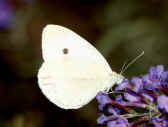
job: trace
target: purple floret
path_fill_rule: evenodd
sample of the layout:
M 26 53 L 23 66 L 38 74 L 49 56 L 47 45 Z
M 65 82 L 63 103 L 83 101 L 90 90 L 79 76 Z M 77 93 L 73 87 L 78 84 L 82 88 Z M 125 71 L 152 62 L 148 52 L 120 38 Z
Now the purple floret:
M 118 118 L 115 119 L 117 120 L 110 121 L 107 123 L 107 127 L 129 127 L 129 125 L 128 120 L 122 117 L 118 117 Z
M 129 79 L 124 79 L 121 84 L 116 87 L 115 90 L 115 91 L 124 90 L 126 88 L 132 88 L 128 80 Z
M 154 127 L 166 127 L 167 125 L 167 121 L 164 119 L 159 118 L 155 118 L 152 120 L 152 124 L 153 122 Z
M 134 79 L 133 77 L 131 81 L 134 85 L 133 91 L 137 92 L 138 93 L 143 87 L 142 79 L 138 77 L 134 77 Z
M 130 92 L 125 92 L 124 95 L 125 99 L 129 101 L 130 102 L 140 102 L 141 100 L 141 98 L 135 94 L 134 94 Z
M 160 95 L 162 96 L 159 96 L 157 100 L 158 106 L 158 108 L 163 110 L 168 113 L 168 97 L 164 95 Z
M 110 97 L 105 93 L 99 92 L 96 97 L 96 98 L 99 103 L 99 109 L 102 110 L 103 110 L 103 108 L 105 105 L 110 103 L 111 101 Z
M 101 114 L 97 120 L 97 123 L 100 124 L 104 124 L 108 119 L 104 114 Z

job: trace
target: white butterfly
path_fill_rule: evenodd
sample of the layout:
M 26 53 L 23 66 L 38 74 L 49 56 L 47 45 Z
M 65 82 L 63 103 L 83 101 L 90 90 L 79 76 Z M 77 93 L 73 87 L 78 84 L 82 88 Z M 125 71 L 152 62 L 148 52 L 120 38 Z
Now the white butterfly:
M 64 27 L 56 25 L 47 25 L 44 29 L 42 35 L 42 53 L 44 61 L 38 72 L 38 80 L 39 86 L 46 97 L 52 102 L 58 106 L 64 109 L 77 109 L 85 105 L 91 101 L 95 97 L 98 92 L 106 90 L 111 88 L 115 83 L 119 83 L 123 80 L 123 76 L 112 71 L 110 67 L 104 57 L 89 43 L 84 39 L 72 31 Z

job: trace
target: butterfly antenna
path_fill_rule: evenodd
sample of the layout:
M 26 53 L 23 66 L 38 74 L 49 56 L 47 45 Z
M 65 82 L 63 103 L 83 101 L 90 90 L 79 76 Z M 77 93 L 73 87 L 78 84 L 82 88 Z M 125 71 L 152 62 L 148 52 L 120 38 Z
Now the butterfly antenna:
M 125 62 L 120 73 L 121 74 L 123 74 L 130 66 L 131 65 L 137 61 L 138 59 L 144 55 L 144 51 L 142 51 L 141 54 L 134 58 L 131 62 L 126 65 L 127 62 Z
M 121 69 L 120 74 L 121 75 L 122 74 L 125 67 L 127 63 L 128 62 L 124 62 L 124 63 Z

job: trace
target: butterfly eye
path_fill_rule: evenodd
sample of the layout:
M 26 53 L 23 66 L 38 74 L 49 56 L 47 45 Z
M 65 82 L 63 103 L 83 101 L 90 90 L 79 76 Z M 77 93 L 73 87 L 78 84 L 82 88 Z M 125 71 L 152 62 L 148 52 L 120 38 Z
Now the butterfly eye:
M 68 49 L 66 48 L 63 49 L 63 54 L 68 54 Z

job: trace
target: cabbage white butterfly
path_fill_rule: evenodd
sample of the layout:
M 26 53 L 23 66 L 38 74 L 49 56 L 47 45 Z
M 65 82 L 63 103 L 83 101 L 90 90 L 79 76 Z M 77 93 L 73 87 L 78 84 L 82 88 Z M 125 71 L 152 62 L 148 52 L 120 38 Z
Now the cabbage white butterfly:
M 95 97 L 98 92 L 108 90 L 116 83 L 119 83 L 123 80 L 123 76 L 111 70 L 111 69 L 104 57 L 89 43 L 84 39 L 72 31 L 64 27 L 56 25 L 48 25 L 43 29 L 42 36 L 42 54 L 44 61 L 38 72 L 38 83 L 40 88 L 43 93 L 51 102 L 64 109 L 77 109 L 85 105 L 91 101 Z

